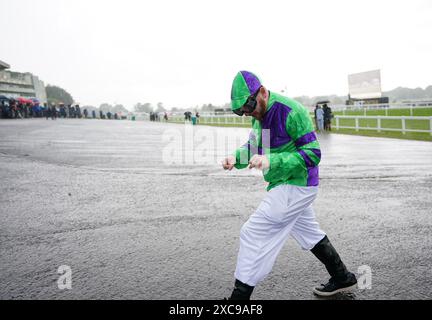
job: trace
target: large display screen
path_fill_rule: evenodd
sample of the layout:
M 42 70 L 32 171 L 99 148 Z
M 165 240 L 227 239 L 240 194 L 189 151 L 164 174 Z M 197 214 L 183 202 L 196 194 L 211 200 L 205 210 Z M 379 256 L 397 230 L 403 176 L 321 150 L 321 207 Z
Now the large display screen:
M 348 75 L 349 91 L 351 98 L 356 99 L 378 98 L 382 96 L 381 85 L 381 81 L 380 70 L 375 70 L 353 74 Z

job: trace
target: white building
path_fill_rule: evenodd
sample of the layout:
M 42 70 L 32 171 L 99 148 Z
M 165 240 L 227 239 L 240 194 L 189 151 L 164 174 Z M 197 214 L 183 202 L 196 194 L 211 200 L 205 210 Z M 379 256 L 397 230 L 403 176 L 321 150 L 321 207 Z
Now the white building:
M 38 99 L 42 103 L 47 102 L 47 97 L 45 87 L 43 82 L 36 76 L 30 73 L 23 73 L 15 72 L 8 70 L 10 67 L 7 63 L 0 61 L 0 95 L 4 95 L 8 97 L 12 97 L 15 98 L 19 97 L 30 98 L 34 98 Z

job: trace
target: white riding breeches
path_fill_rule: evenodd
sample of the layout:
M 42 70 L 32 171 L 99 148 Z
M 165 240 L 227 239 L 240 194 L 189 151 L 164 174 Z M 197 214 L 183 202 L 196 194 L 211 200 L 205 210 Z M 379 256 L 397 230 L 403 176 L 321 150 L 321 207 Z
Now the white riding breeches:
M 279 253 L 290 234 L 299 244 L 305 250 L 310 250 L 326 235 L 320 228 L 315 218 L 315 214 L 312 208 L 312 204 L 316 197 L 318 192 L 318 187 L 302 187 L 291 185 L 279 185 L 268 192 L 266 196 L 262 201 L 255 212 L 241 228 L 240 239 L 240 244 L 235 274 L 235 278 L 248 285 L 254 286 L 266 277 L 270 272 Z

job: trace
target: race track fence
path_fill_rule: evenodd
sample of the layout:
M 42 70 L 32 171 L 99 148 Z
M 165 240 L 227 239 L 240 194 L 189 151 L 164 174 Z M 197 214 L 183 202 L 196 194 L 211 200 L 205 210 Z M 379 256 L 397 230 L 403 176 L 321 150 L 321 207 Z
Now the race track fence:
M 422 109 L 431 109 L 430 105 L 426 107 L 424 106 L 415 106 L 406 104 L 388 105 L 382 106 L 384 105 L 376 105 L 364 106 L 360 107 L 356 106 L 346 106 L 336 107 L 332 107 L 332 112 L 341 112 L 344 116 L 349 112 L 363 112 L 363 115 L 366 116 L 368 111 L 377 110 L 385 111 L 385 116 L 389 116 L 389 111 L 398 110 L 409 110 L 410 116 L 414 116 L 415 110 Z
M 251 123 L 251 117 L 242 116 L 240 117 L 236 115 L 233 114 L 227 115 L 226 114 L 221 116 L 219 115 L 210 116 L 206 116 L 200 117 L 200 119 L 199 120 L 201 124 L 223 124 L 227 125 L 232 124 L 241 124 L 245 125 Z
M 355 131 L 364 130 L 371 130 L 379 132 L 384 131 L 391 131 L 402 132 L 402 134 L 406 134 L 408 132 L 414 132 L 429 133 L 432 137 L 432 117 L 410 116 L 348 116 L 338 115 L 334 117 L 335 129 L 354 129 Z M 346 122 L 346 120 L 354 121 L 354 125 L 341 125 L 341 122 Z M 383 121 L 388 123 L 389 120 L 393 121 L 392 126 L 387 126 L 383 125 Z M 411 126 L 418 127 L 423 127 L 421 128 L 416 128 L 408 127 L 407 123 L 413 124 L 413 120 L 417 124 Z M 361 120 L 366 120 L 362 122 L 369 124 L 368 126 L 360 125 Z M 400 127 L 394 124 L 400 121 Z M 424 128 L 428 126 L 428 129 Z M 376 123 L 376 125 L 371 125 Z M 419 120 L 421 123 L 420 125 Z
M 230 114 L 202 115 L 198 118 L 199 124 L 208 125 L 247 125 L 251 124 L 252 117 L 241 116 L 241 117 L 231 113 Z M 170 117 L 170 122 L 176 122 L 178 123 L 185 122 L 184 116 L 174 116 Z
M 332 123 L 335 129 L 351 129 L 356 131 L 365 130 L 378 131 L 376 132 L 389 131 L 400 132 L 405 135 L 408 132 L 429 133 L 432 137 L 432 117 L 422 116 L 372 116 L 350 115 L 336 115 L 332 121 Z M 206 125 L 237 126 L 250 126 L 252 118 L 244 116 L 240 117 L 233 114 L 224 114 L 222 115 L 207 115 L 199 117 L 199 124 Z M 179 116 L 175 116 L 170 119 L 170 122 L 174 122 L 181 123 L 185 122 L 184 117 Z

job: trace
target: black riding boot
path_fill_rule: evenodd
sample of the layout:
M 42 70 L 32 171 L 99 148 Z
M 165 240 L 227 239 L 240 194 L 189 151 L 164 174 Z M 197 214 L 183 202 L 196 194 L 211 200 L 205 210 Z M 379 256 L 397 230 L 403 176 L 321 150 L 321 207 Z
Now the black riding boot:
M 328 283 L 315 288 L 313 293 L 323 296 L 329 296 L 342 291 L 348 291 L 356 287 L 357 281 L 355 275 L 348 271 L 337 252 L 326 235 L 321 241 L 317 243 L 311 251 L 325 266 L 331 277 Z
M 230 298 L 227 300 L 250 300 L 250 297 L 254 288 L 254 287 L 243 283 L 240 281 L 236 279 L 233 291 Z

